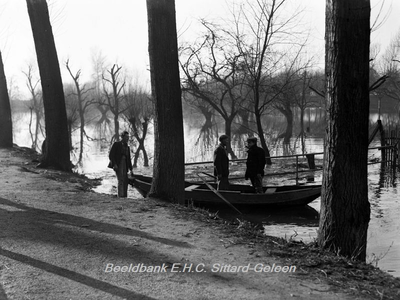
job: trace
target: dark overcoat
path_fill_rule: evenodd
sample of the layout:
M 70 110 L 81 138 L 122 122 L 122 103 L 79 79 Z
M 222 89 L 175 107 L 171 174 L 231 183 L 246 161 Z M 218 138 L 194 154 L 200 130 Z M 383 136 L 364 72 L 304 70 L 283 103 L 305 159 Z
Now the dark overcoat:
M 226 148 L 221 144 L 215 149 L 214 154 L 214 174 L 215 176 L 220 175 L 222 175 L 222 177 L 228 177 L 229 175 L 229 160 Z
M 109 159 L 110 161 L 112 166 L 117 165 L 118 167 L 120 163 L 122 158 L 123 152 L 123 143 L 122 141 L 118 141 L 113 144 L 110 151 L 109 155 Z M 127 165 L 127 170 L 132 170 L 132 165 L 130 151 L 130 147 L 126 146 L 128 150 L 127 151 L 126 163 Z
M 266 164 L 265 153 L 265 151 L 261 148 L 256 145 L 251 146 L 247 151 L 248 155 L 246 163 L 246 167 L 245 179 L 247 179 L 252 178 L 257 176 L 257 174 L 261 174 L 261 176 L 264 176 L 264 168 Z

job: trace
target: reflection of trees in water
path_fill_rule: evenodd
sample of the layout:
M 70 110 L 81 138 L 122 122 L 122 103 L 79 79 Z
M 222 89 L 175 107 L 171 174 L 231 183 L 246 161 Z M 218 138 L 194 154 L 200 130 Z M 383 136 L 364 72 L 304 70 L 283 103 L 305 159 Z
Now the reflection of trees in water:
M 96 133 L 98 134 L 95 139 L 98 140 L 103 141 L 107 140 L 107 138 L 112 132 L 111 124 L 111 120 L 108 115 L 108 113 L 110 110 L 110 108 L 104 105 L 98 104 L 100 105 L 96 106 L 97 109 L 100 113 L 100 117 L 95 123 Z
M 201 128 L 197 139 L 195 143 L 196 146 L 201 146 L 201 148 L 208 148 L 212 146 L 214 141 L 213 136 L 214 138 L 214 133 L 217 134 L 217 132 L 216 127 L 214 130 L 213 121 L 213 117 L 214 115 L 210 107 L 206 105 L 201 106 L 200 104 L 197 108 L 199 109 L 205 118 L 205 121 Z
M 382 193 L 382 189 L 390 187 L 397 187 L 397 170 L 391 166 L 387 166 L 383 161 L 380 165 L 379 176 L 379 180 L 375 190 L 375 194 L 378 198 L 381 193 Z
M 289 143 L 284 143 L 282 139 L 271 139 L 271 152 L 273 156 L 290 155 L 298 154 L 302 154 L 302 145 L 299 141 L 299 137 L 295 138 L 291 138 Z M 305 149 L 304 153 L 314 153 L 323 152 L 323 138 L 315 138 L 307 137 L 305 141 Z
M 190 106 L 184 106 L 185 111 L 187 116 L 185 122 L 189 130 L 186 132 L 186 136 L 185 138 L 187 146 L 186 147 L 190 149 L 190 154 L 187 154 L 188 161 L 201 161 L 210 160 L 212 156 L 210 153 L 218 142 L 218 125 L 215 119 L 214 109 L 206 102 L 185 93 L 185 103 Z M 188 143 L 193 143 L 192 146 L 188 147 Z
M 127 101 L 128 107 L 123 113 L 124 118 L 129 124 L 131 131 L 132 135 L 136 140 L 137 146 L 135 151 L 134 158 L 133 167 L 137 167 L 138 160 L 141 151 L 143 155 L 143 165 L 148 168 L 149 164 L 149 160 L 147 152 L 145 146 L 145 141 L 149 132 L 149 128 L 150 122 L 154 117 L 154 105 L 149 95 L 143 90 L 139 88 L 133 88 L 131 87 L 129 91 L 125 96 Z
M 253 136 L 256 131 L 253 114 L 251 114 L 249 109 L 239 109 L 237 118 L 238 120 L 233 129 L 232 142 L 232 147 L 237 156 L 241 157 L 245 151 L 245 140 L 249 137 Z
M 375 171 L 368 170 L 369 178 L 369 200 L 371 207 L 371 212 L 375 218 L 385 218 L 385 208 L 387 208 L 387 203 L 385 200 L 394 196 L 398 181 L 397 171 L 399 170 L 394 169 L 390 166 L 385 166 L 384 163 L 378 163 L 371 166 Z M 382 222 L 386 222 L 383 219 Z M 393 193 L 393 196 L 390 195 Z
M 271 152 L 273 156 L 291 155 L 295 154 L 296 150 L 295 147 L 295 143 L 284 143 L 283 140 L 284 139 L 278 138 L 271 140 Z

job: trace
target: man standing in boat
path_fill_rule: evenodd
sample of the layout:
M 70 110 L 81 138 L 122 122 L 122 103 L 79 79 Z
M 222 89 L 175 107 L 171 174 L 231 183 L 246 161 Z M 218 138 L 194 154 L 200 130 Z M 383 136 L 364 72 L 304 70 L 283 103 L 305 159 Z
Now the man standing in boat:
M 257 138 L 253 137 L 249 137 L 247 141 L 248 145 L 248 152 L 247 150 L 248 155 L 246 163 L 246 167 L 245 180 L 250 179 L 253 187 L 255 188 L 256 193 L 263 193 L 262 181 L 264 174 L 264 168 L 266 164 L 265 151 L 261 148 L 257 146 Z
M 228 179 L 229 173 L 229 160 L 228 156 L 227 147 L 229 141 L 229 137 L 226 135 L 221 135 L 219 139 L 220 143 L 214 152 L 214 174 L 217 178 L 218 183 L 218 188 L 222 190 L 229 190 L 229 183 Z
M 130 170 L 131 176 L 133 176 L 132 167 L 131 157 L 130 152 L 130 148 L 128 145 L 129 137 L 129 133 L 125 130 L 121 135 L 121 141 L 118 141 L 113 144 L 109 153 L 110 167 L 112 167 L 116 174 L 118 182 L 118 197 L 127 197 L 128 183 L 128 170 Z

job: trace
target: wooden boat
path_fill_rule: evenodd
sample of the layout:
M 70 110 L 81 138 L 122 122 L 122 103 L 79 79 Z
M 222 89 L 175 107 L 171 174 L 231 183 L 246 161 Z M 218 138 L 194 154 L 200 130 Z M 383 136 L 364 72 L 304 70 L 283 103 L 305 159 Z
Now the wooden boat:
M 234 207 L 281 207 L 304 206 L 316 199 L 321 195 L 321 185 L 299 186 L 300 185 L 280 186 L 270 186 L 264 187 L 264 194 L 256 194 L 254 189 L 251 185 L 234 184 L 230 184 L 230 190 L 219 190 L 218 193 L 231 203 Z M 226 205 L 223 200 L 204 183 L 193 183 L 185 181 L 185 196 L 186 200 L 191 201 L 195 204 L 208 205 Z M 139 175 L 135 175 L 134 179 L 129 183 L 138 190 L 141 195 L 145 197 L 150 190 L 152 178 L 147 176 Z M 215 183 L 210 184 L 215 190 L 217 187 Z

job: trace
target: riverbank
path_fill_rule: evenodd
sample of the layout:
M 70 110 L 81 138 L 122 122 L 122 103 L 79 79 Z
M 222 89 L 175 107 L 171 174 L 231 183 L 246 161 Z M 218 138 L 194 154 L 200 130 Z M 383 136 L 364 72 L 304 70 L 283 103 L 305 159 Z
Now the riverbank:
M 35 154 L 25 149 L 0 149 L 0 220 L 2 230 L 0 234 L 0 299 L 218 299 L 398 299 L 400 295 L 400 280 L 369 265 L 361 264 L 319 251 L 317 247 L 276 238 L 263 236 L 260 230 L 247 222 L 228 223 L 205 211 L 173 205 L 152 199 L 120 199 L 110 195 L 94 193 L 90 188 L 99 182 L 77 175 L 36 168 Z

